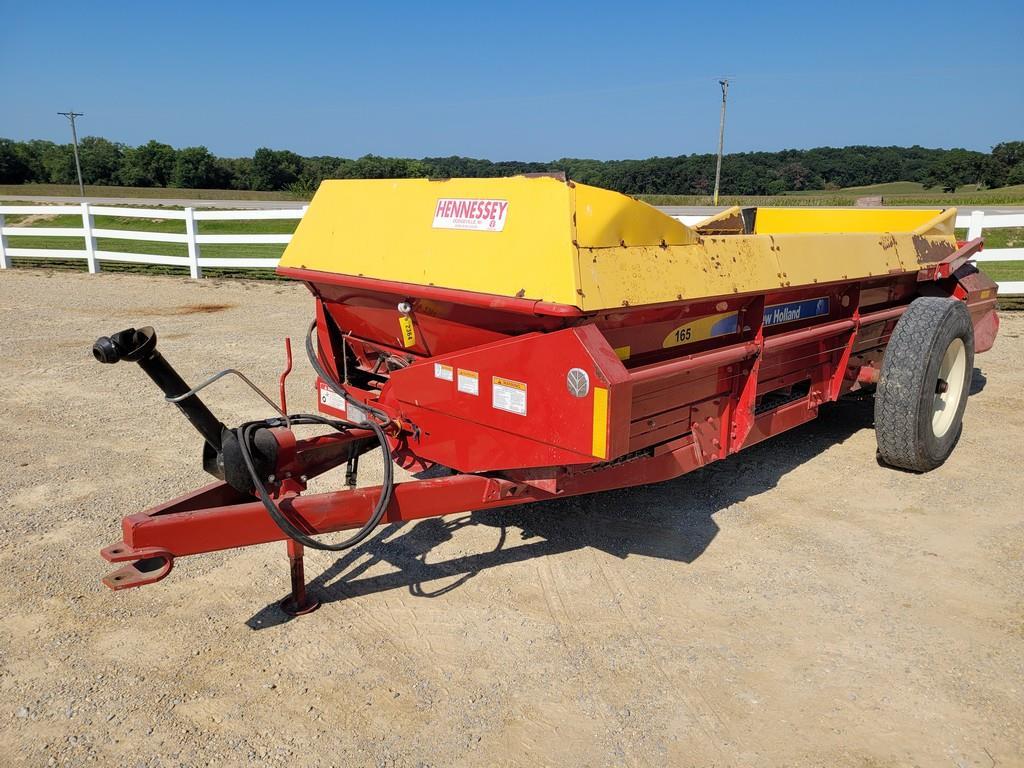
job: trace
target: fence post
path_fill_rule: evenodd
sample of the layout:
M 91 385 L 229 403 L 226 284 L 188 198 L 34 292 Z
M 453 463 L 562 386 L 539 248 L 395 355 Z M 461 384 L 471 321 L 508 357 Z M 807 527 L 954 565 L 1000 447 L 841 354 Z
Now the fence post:
M 87 202 L 81 203 L 82 214 L 82 222 L 84 233 L 84 237 L 88 270 L 89 274 L 97 274 L 100 270 L 100 266 L 96 256 L 96 239 L 93 234 L 94 219 Z
M 12 264 L 11 259 L 7 252 L 8 243 L 6 235 L 3 234 L 3 229 L 5 222 L 5 218 L 3 214 L 0 214 L 0 269 L 6 269 L 11 268 Z
M 196 239 L 196 223 L 194 217 L 194 212 L 192 207 L 186 207 L 184 210 L 188 252 L 190 275 L 192 279 L 198 279 L 202 277 L 202 272 L 199 261 L 200 249 Z
M 968 240 L 972 240 L 981 237 L 983 228 L 984 210 L 972 210 L 967 237 Z

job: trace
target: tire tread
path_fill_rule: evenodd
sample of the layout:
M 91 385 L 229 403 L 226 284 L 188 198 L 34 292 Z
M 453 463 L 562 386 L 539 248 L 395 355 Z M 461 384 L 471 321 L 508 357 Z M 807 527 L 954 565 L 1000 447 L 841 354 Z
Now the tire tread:
M 937 297 L 920 297 L 913 301 L 897 323 L 886 349 L 875 399 L 875 425 L 879 457 L 887 464 L 918 472 L 929 471 L 943 462 L 929 456 L 918 433 L 921 408 L 920 403 L 923 372 L 927 370 L 931 357 L 934 353 L 934 340 L 950 315 L 960 312 L 966 315 L 966 309 L 959 300 Z

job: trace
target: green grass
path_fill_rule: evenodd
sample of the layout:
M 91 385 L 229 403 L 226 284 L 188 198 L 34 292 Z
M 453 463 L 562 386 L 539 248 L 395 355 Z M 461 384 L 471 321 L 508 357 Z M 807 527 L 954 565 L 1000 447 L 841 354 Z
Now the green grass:
M 226 221 L 204 221 L 196 222 L 201 234 L 292 234 L 298 222 L 297 218 L 276 220 Z M 131 217 L 103 216 L 94 216 L 94 227 L 100 229 L 114 229 L 135 231 L 185 234 L 185 221 L 175 219 L 146 219 Z M 25 225 L 29 215 L 8 215 L 5 219 L 6 226 L 22 226 L 48 228 L 55 227 L 82 227 L 82 217 L 77 214 L 64 214 L 39 217 Z M 18 238 L 24 240 L 31 238 Z
M 1020 281 L 1024 280 L 1024 261 L 1009 261 L 1005 262 L 997 262 L 987 263 L 983 262 L 978 264 L 980 269 L 993 280 L 997 282 L 1012 281 Z
M 872 185 L 847 187 L 840 190 L 843 194 L 851 194 L 855 196 L 920 194 L 926 192 L 924 186 L 918 182 L 899 181 Z M 973 192 L 976 188 L 972 185 L 969 190 Z
M 991 229 L 983 230 L 985 248 L 997 249 L 998 248 L 1011 248 L 1024 247 L 1024 228 L 995 228 Z M 967 229 L 959 228 L 955 230 L 957 238 L 961 240 L 965 240 L 967 236 Z
M 935 194 L 946 194 L 936 189 L 927 189 L 922 183 L 906 181 L 898 181 L 871 185 L 846 187 L 834 191 L 836 195 L 859 197 L 880 195 L 886 198 L 893 195 L 902 196 L 923 196 Z M 979 190 L 978 186 L 973 184 L 960 187 L 954 195 L 963 195 L 988 192 L 989 190 Z M 797 191 L 784 194 L 794 196 L 823 194 L 821 191 Z M 1024 188 L 1007 187 L 999 190 L 990 190 L 993 192 L 1012 194 Z

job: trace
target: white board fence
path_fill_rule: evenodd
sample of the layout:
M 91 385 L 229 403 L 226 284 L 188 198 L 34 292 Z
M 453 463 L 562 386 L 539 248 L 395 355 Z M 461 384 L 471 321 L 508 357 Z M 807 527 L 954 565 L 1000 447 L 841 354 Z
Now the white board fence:
M 288 244 L 291 234 L 203 234 L 200 230 L 202 221 L 235 221 L 300 219 L 307 207 L 249 210 L 212 210 L 112 207 L 83 203 L 79 205 L 0 205 L 0 269 L 12 268 L 12 257 L 67 260 L 84 259 L 90 273 L 98 273 L 103 261 L 188 267 L 191 278 L 201 278 L 203 268 L 274 269 L 278 260 L 274 258 L 227 258 L 205 257 L 201 255 L 201 245 L 230 244 L 243 245 Z M 967 240 L 982 236 L 985 229 L 1015 227 L 1024 227 L 1024 213 L 987 213 L 982 210 L 958 212 L 956 227 L 968 229 Z M 94 226 L 94 216 L 104 216 L 184 220 L 185 234 L 98 228 Z M 103 238 L 155 242 L 182 243 L 187 246 L 187 256 L 174 256 L 117 252 L 98 249 L 97 240 Z M 69 215 L 81 215 L 82 227 L 41 227 L 5 226 L 5 215 Z M 74 237 L 83 238 L 84 249 L 21 248 L 8 246 L 8 236 Z M 986 249 L 975 257 L 977 262 L 1024 261 L 1024 248 Z M 1001 295 L 1024 295 L 1024 281 L 1005 281 L 998 284 Z M 705 219 L 705 215 L 685 215 L 674 217 L 686 224 L 693 225 Z
M 982 210 L 958 213 L 955 226 L 968 228 L 967 240 L 983 236 L 984 228 L 1015 228 L 1024 227 L 1024 213 L 1002 214 L 1004 213 L 989 214 Z M 1013 248 L 985 249 L 974 257 L 975 262 L 1024 261 L 1024 247 Z M 1004 281 L 999 283 L 999 294 L 1008 296 L 1024 294 L 1024 281 Z
M 67 260 L 85 259 L 89 273 L 98 273 L 103 261 L 188 267 L 191 278 L 201 278 L 203 267 L 214 268 L 274 269 L 279 259 L 238 257 L 223 258 L 201 256 L 201 246 L 231 244 L 247 245 L 288 244 L 291 234 L 203 234 L 200 230 L 202 221 L 239 221 L 300 219 L 307 208 L 243 210 L 195 210 L 190 207 L 183 209 L 113 207 L 83 203 L 79 205 L 0 205 L 0 268 L 5 269 L 12 267 L 12 257 Z M 185 233 L 167 233 L 122 229 L 96 228 L 95 216 L 105 216 L 184 221 Z M 187 256 L 156 255 L 101 250 L 96 243 L 101 238 L 149 242 L 178 243 L 187 245 Z M 81 215 L 82 227 L 45 227 L 5 226 L 6 215 L 70 215 Z M 77 237 L 83 239 L 85 249 L 22 248 L 10 247 L 7 240 L 10 236 L 29 237 Z

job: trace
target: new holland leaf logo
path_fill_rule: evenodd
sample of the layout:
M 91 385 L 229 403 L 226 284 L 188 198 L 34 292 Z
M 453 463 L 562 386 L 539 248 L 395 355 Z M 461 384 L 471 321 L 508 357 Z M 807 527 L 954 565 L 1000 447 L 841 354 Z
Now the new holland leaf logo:
M 586 396 L 589 392 L 590 385 L 589 376 L 586 371 L 579 368 L 572 368 L 567 374 L 566 382 L 568 391 L 575 397 L 581 398 Z

